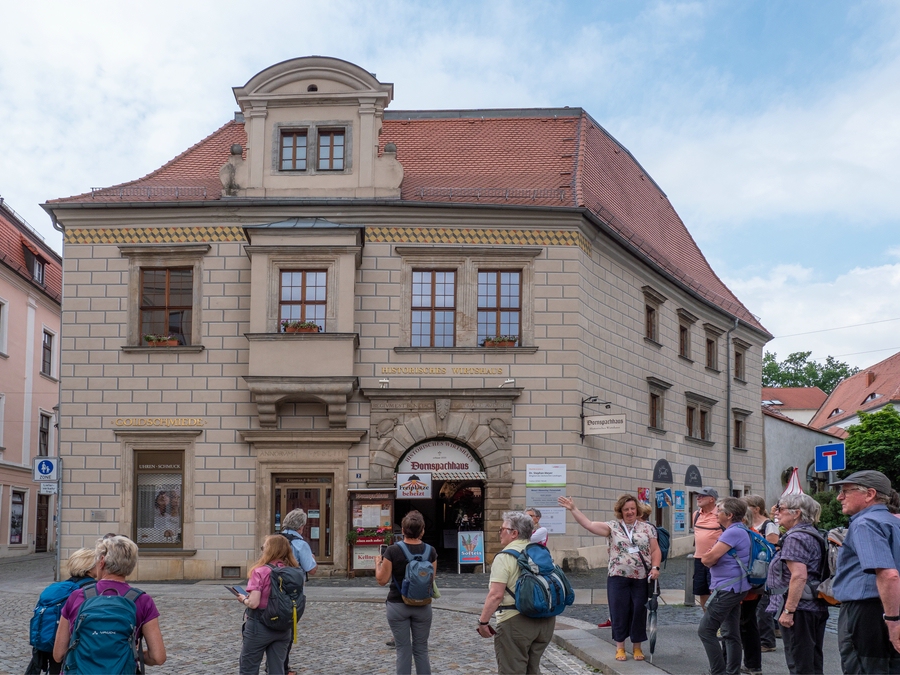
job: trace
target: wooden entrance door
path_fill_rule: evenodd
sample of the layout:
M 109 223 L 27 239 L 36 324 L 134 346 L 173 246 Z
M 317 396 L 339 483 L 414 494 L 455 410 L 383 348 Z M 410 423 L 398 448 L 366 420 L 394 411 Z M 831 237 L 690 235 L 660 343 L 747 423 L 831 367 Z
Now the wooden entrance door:
M 49 505 L 50 495 L 37 495 L 37 502 L 36 528 L 35 549 L 36 552 L 46 552 L 48 548 L 49 528 Z
M 306 512 L 308 518 L 306 524 L 300 533 L 310 546 L 317 563 L 333 563 L 333 532 L 332 513 L 333 477 L 309 476 L 276 477 L 273 521 L 275 525 L 276 531 L 280 531 L 282 517 L 294 509 L 301 508 Z

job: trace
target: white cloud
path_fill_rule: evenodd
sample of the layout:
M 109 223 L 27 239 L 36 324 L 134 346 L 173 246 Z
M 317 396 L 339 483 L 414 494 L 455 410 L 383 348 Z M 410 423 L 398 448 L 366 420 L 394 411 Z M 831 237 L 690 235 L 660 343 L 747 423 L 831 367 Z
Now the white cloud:
M 779 266 L 766 275 L 742 279 L 725 279 L 727 284 L 755 314 L 759 315 L 767 329 L 777 337 L 763 349 L 777 353 L 779 361 L 796 351 L 813 351 L 812 359 L 823 360 L 830 355 L 862 368 L 881 361 L 900 349 L 900 263 L 867 268 L 856 268 L 833 279 L 822 280 L 810 269 L 797 266 Z M 858 326 L 853 328 L 815 332 L 844 326 Z

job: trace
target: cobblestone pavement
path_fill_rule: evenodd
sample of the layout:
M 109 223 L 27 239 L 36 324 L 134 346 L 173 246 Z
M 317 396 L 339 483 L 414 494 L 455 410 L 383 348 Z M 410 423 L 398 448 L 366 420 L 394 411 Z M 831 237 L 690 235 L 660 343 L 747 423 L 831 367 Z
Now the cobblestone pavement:
M 209 673 L 236 673 L 240 650 L 241 608 L 219 584 L 137 584 L 153 596 L 161 613 L 160 623 L 168 654 L 166 665 L 147 669 L 150 675 Z M 334 675 L 392 674 L 395 670 L 395 651 L 384 644 L 390 637 L 383 602 L 342 602 L 310 601 L 301 623 L 300 641 L 294 646 L 292 664 L 299 672 L 311 675 Z M 0 673 L 22 674 L 30 658 L 28 624 L 35 601 L 41 589 L 52 580 L 53 559 L 31 558 L 18 564 L 0 563 Z M 430 642 L 431 663 L 434 673 L 461 675 L 496 673 L 496 664 L 491 641 L 476 636 L 473 613 L 436 607 Z M 550 645 L 542 662 L 543 673 L 579 675 L 598 672 L 556 645 Z M 480 587 L 486 589 L 486 576 L 480 575 Z M 367 586 L 375 581 L 369 577 Z

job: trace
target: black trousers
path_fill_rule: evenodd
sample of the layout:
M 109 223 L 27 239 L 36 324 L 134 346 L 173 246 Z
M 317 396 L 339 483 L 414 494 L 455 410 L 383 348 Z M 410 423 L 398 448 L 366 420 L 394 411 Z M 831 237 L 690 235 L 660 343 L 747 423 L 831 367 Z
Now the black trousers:
M 879 597 L 865 600 L 842 602 L 838 625 L 838 638 L 843 674 L 900 674 L 900 653 L 894 650 L 889 639 L 887 626 L 883 619 L 883 606 Z
M 828 617 L 827 612 L 818 612 L 802 610 L 797 610 L 793 616 L 794 623 L 792 627 L 781 627 L 782 636 L 785 652 L 785 658 L 789 671 L 793 675 L 823 675 L 824 662 L 823 649 L 825 630 Z
M 770 598 L 769 594 L 764 594 L 761 598 L 757 608 L 757 621 L 760 638 L 760 642 L 762 646 L 772 648 L 776 647 L 775 628 L 776 628 L 772 614 L 770 614 L 766 611 Z
M 648 581 L 644 579 L 634 579 L 618 576 L 610 576 L 607 580 L 607 591 L 610 617 L 612 625 L 611 630 L 613 641 L 622 642 L 630 638 L 633 643 L 641 643 L 647 640 L 647 612 L 646 605 L 648 597 Z
M 744 666 L 751 671 L 762 671 L 761 656 L 761 647 L 760 634 L 757 621 L 757 608 L 761 598 L 758 597 L 752 600 L 743 600 L 741 604 L 740 617 L 740 632 L 743 654 Z

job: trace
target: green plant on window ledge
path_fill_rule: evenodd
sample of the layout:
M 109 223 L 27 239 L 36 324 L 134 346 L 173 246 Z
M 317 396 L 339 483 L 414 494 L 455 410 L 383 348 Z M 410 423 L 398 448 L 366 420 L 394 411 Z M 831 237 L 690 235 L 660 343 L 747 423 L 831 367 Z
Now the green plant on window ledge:
M 316 322 L 312 321 L 284 320 L 280 323 L 284 332 L 306 331 L 313 332 L 319 332 L 319 326 Z
M 346 536 L 348 543 L 355 544 L 358 538 L 363 537 L 373 537 L 378 536 L 383 537 L 384 544 L 390 544 L 392 539 L 392 528 L 388 527 L 370 528 L 364 528 L 358 527 L 356 528 L 350 528 Z
M 505 347 L 514 347 L 518 340 L 518 336 L 510 335 L 500 335 L 496 336 L 486 337 L 482 345 L 488 347 L 492 346 L 496 347 L 500 346 Z
M 170 335 L 144 334 L 143 339 L 150 346 L 155 346 L 164 345 L 168 346 L 172 344 L 177 344 L 177 339 Z

